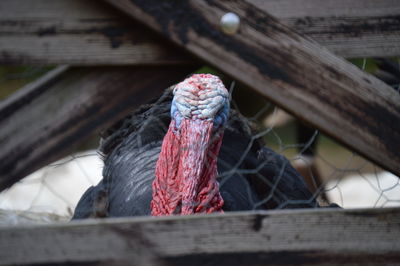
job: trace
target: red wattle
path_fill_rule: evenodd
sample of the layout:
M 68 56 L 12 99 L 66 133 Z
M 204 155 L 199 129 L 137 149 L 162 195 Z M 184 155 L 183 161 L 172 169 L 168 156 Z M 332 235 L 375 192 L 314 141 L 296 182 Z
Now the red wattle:
M 172 120 L 167 133 L 164 139 L 158 161 L 156 167 L 155 179 L 153 183 L 153 198 L 151 204 L 151 211 L 154 216 L 178 214 L 186 215 L 197 213 L 203 213 L 222 212 L 223 200 L 219 192 L 219 186 L 216 180 L 217 172 L 217 158 L 222 141 L 222 131 L 213 135 L 213 125 L 212 121 L 183 119 L 177 132 L 175 126 L 175 121 Z

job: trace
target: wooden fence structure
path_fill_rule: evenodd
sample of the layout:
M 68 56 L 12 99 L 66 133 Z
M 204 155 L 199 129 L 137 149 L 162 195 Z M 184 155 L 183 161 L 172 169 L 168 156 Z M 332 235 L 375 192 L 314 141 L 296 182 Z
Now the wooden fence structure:
M 5 189 L 35 170 L 61 157 L 91 134 L 121 118 L 133 109 L 159 94 L 166 87 L 178 81 L 202 64 L 208 64 L 243 83 L 279 106 L 396 175 L 400 175 L 400 95 L 383 82 L 352 65 L 342 58 L 400 56 L 400 2 L 396 0 L 229 0 L 147 1 L 135 0 L 0 0 L 0 64 L 52 64 L 61 65 L 0 103 L 0 189 Z M 0 229 L 0 264 L 63 263 L 118 264 L 158 265 L 171 263 L 183 265 L 218 260 L 224 265 L 251 265 L 299 263 L 325 265 L 341 262 L 358 263 L 399 262 L 399 209 L 360 211 L 336 210 L 246 213 L 193 217 L 147 218 L 101 221 L 87 221 L 48 226 L 29 226 Z M 226 35 L 220 29 L 220 18 L 227 12 L 235 12 L 241 19 L 239 31 L 233 35 Z
M 398 243 L 398 237 L 400 233 L 400 213 L 398 209 L 353 210 L 336 210 L 327 209 L 321 210 L 251 212 L 188 216 L 182 217 L 106 219 L 46 225 L 30 225 L 7 228 L 0 228 L 0 265 L 15 264 L 32 264 L 69 262 L 83 265 L 222 265 L 397 265 L 400 259 L 400 247 Z

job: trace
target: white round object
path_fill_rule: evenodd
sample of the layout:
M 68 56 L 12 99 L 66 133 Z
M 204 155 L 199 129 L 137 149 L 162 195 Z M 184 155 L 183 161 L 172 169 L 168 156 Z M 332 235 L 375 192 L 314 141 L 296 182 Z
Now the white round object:
M 222 16 L 220 23 L 221 29 L 225 34 L 232 35 L 236 33 L 238 29 L 240 24 L 240 20 L 239 16 L 234 13 L 229 12 Z

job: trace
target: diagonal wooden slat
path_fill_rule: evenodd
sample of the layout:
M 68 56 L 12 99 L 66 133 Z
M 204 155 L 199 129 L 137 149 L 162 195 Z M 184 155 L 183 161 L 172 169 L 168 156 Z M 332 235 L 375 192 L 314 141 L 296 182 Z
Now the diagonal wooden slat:
M 19 265 L 53 263 L 72 265 L 71 263 L 105 262 L 115 260 L 130 260 L 134 263 L 141 259 L 151 251 L 169 265 L 224 265 L 228 266 L 255 265 L 397 265 L 400 261 L 400 246 L 398 242 L 400 235 L 400 208 L 384 209 L 341 210 L 335 209 L 242 212 L 208 215 L 157 217 L 144 217 L 75 221 L 68 223 L 35 226 L 31 225 L 0 227 L 0 265 Z
M 166 1 L 161 4 L 157 1 L 125 0 L 109 0 L 108 2 L 192 53 L 222 71 L 244 83 L 296 116 L 304 120 L 383 167 L 400 176 L 400 122 L 400 96 L 389 86 L 328 51 L 309 38 L 304 37 L 281 23 L 275 18 L 259 8 L 244 0 L 228 1 L 203 0 L 197 1 Z M 220 31 L 220 18 L 227 12 L 235 12 L 241 17 L 240 30 L 234 36 L 227 36 Z
M 195 66 L 155 67 L 143 67 L 73 68 L 59 67 L 12 95 L 0 104 L 0 191 L 11 185 L 35 170 L 66 155 L 74 146 L 79 144 L 92 134 L 110 125 L 143 104 L 160 95 L 164 89 L 181 79 L 194 70 Z
M 80 65 L 173 64 L 183 64 L 193 61 L 193 58 L 172 46 L 128 18 L 107 5 L 95 0 L 1 0 L 0 5 L 0 64 L 61 64 Z M 288 26 L 312 38 L 336 54 L 345 57 L 400 56 L 400 1 L 394 0 L 251 0 L 251 3 L 275 16 Z

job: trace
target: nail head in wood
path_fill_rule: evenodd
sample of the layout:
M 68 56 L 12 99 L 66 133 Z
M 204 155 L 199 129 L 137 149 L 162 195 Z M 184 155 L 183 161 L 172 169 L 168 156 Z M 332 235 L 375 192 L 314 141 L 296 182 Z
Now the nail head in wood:
M 240 20 L 239 16 L 234 13 L 233 13 L 230 12 L 223 15 L 220 22 L 221 29 L 225 34 L 232 35 L 236 33 L 239 28 L 240 24 Z

